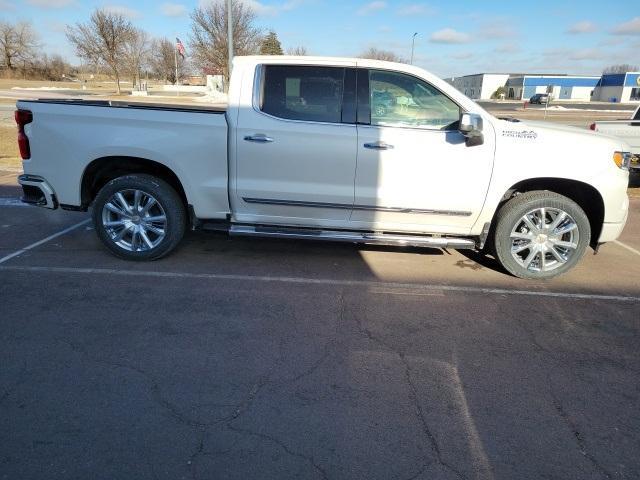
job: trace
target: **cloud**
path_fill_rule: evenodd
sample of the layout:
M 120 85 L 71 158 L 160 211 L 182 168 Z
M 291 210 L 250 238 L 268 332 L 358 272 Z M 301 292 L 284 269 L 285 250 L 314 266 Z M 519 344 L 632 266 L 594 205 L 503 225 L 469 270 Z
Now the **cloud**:
M 492 40 L 510 38 L 517 36 L 516 32 L 512 26 L 512 23 L 505 19 L 500 19 L 489 22 L 485 22 L 481 27 L 478 33 L 482 38 Z
M 121 5 L 107 5 L 102 8 L 107 11 L 115 14 L 119 14 L 129 19 L 136 19 L 141 17 L 141 13 L 138 11 L 129 7 Z
M 399 8 L 396 13 L 402 16 L 429 15 L 435 14 L 436 10 L 432 7 L 425 4 L 410 4 Z
M 570 26 L 566 31 L 566 33 L 571 34 L 582 34 L 596 32 L 597 28 L 595 24 L 589 21 L 580 21 Z
M 170 17 L 178 17 L 183 16 L 187 13 L 187 9 L 185 5 L 181 4 L 171 3 L 164 3 L 160 6 L 160 10 L 163 15 Z
M 459 60 L 466 60 L 474 58 L 475 54 L 472 52 L 461 52 L 451 55 L 452 58 Z
M 11 11 L 15 10 L 15 5 L 11 2 L 4 0 L 0 0 L 0 11 Z
M 520 52 L 521 50 L 519 46 L 512 43 L 506 43 L 495 47 L 494 52 L 502 54 L 511 54 Z
M 63 8 L 71 5 L 75 3 L 75 0 L 27 0 L 27 3 L 33 6 L 44 8 L 49 8 L 53 9 L 58 8 Z
M 470 42 L 471 39 L 469 35 L 465 33 L 457 31 L 451 28 L 446 28 L 435 32 L 429 37 L 429 41 L 433 43 L 448 44 L 461 44 Z
M 610 52 L 605 54 L 605 52 L 596 48 L 573 49 L 563 48 L 562 47 L 549 49 L 543 51 L 543 57 L 548 60 L 553 59 L 561 61 L 590 61 L 603 60 L 611 56 Z
M 275 16 L 282 12 L 290 11 L 308 2 L 308 0 L 290 0 L 278 4 L 266 5 L 257 0 L 240 0 L 245 6 L 250 8 L 257 16 Z M 226 0 L 199 0 L 198 4 L 200 8 L 205 8 L 213 3 L 220 3 Z
M 383 9 L 387 7 L 387 3 L 384 1 L 374 1 L 364 5 L 359 9 L 357 10 L 357 14 L 362 16 L 363 15 L 367 15 Z
M 617 35 L 640 35 L 640 17 L 636 17 L 631 20 L 627 22 L 622 23 L 614 27 L 611 31 L 612 34 Z

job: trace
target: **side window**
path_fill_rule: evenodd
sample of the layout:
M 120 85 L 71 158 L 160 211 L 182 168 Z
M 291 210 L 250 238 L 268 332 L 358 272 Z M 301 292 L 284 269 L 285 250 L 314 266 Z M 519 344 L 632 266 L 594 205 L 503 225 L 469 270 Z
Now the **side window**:
M 264 112 L 277 117 L 286 119 L 338 123 L 341 121 L 342 102 L 345 69 L 334 67 L 265 65 L 260 105 L 260 109 Z
M 371 125 L 388 126 L 399 126 L 422 127 L 430 129 L 444 130 L 455 129 L 460 116 L 460 109 L 458 105 L 434 87 L 416 77 L 395 72 L 376 70 L 370 70 Z

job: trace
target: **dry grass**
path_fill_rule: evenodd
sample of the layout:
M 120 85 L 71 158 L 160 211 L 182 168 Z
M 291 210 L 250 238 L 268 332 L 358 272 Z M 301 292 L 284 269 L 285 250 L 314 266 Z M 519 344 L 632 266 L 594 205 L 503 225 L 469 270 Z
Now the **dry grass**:
M 19 154 L 17 143 L 17 135 L 15 127 L 5 126 L 0 126 L 0 165 L 20 165 Z

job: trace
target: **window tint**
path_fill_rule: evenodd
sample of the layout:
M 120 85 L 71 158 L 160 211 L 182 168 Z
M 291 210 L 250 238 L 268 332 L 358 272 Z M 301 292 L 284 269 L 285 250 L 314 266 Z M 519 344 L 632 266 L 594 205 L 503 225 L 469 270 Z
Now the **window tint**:
M 266 65 L 264 69 L 264 79 L 261 103 L 261 110 L 277 117 L 288 119 L 337 123 L 341 122 L 342 99 L 345 68 L 331 67 Z
M 383 126 L 402 126 L 421 127 L 446 130 L 455 128 L 460 116 L 460 110 L 457 104 L 429 84 L 412 76 L 394 72 L 370 70 L 371 124 Z

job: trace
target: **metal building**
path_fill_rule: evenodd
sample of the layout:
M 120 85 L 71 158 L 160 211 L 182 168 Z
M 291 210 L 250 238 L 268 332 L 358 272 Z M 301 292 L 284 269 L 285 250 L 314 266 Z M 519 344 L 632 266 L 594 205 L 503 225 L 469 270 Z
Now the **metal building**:
M 548 75 L 511 75 L 506 83 L 506 99 L 526 100 L 537 93 L 550 93 L 552 99 L 561 100 L 590 101 L 601 77 L 597 76 Z
M 640 102 L 640 72 L 629 72 L 618 74 L 603 74 L 594 91 L 593 100 L 609 102 L 623 103 L 634 102 Z
M 500 87 L 504 87 L 510 75 L 509 74 L 489 73 L 480 73 L 478 74 L 468 75 L 464 76 L 447 78 L 446 81 L 470 98 L 478 100 L 486 100 L 491 98 L 494 92 Z

